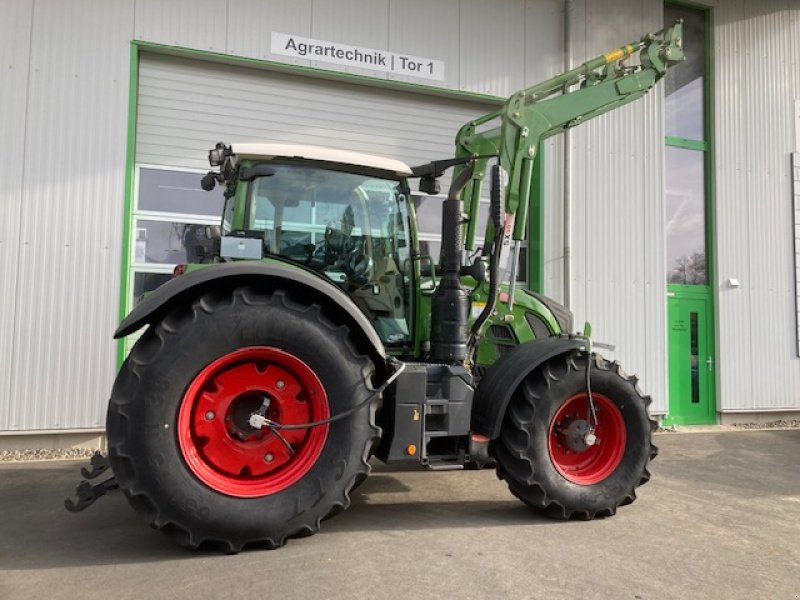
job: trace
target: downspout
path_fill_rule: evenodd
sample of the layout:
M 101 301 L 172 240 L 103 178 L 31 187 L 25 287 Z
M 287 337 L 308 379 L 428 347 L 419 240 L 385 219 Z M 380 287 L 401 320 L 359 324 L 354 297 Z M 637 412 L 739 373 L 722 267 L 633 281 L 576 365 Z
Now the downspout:
M 572 200 L 571 171 L 572 165 L 571 154 L 572 135 L 570 129 L 565 129 L 563 136 L 563 304 L 571 310 L 572 299 L 571 286 L 571 258 L 572 230 L 571 226 Z M 564 24 L 564 58 L 565 70 L 570 70 L 572 66 L 572 48 L 571 33 L 573 4 L 573 0 L 564 0 L 563 20 Z M 567 85 L 563 91 L 567 92 Z

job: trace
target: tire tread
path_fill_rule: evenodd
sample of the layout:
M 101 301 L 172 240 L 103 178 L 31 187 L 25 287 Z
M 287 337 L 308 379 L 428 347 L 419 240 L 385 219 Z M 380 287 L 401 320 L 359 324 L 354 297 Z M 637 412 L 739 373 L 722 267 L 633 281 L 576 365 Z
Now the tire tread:
M 227 294 L 212 292 L 198 298 L 188 307 L 180 307 L 168 313 L 162 321 L 150 327 L 137 343 L 121 369 L 108 409 L 108 429 L 116 433 L 109 442 L 109 452 L 114 472 L 121 488 L 138 516 L 152 527 L 159 530 L 180 545 L 194 549 L 202 545 L 216 547 L 227 553 L 236 553 L 246 546 L 256 545 L 271 549 L 283 546 L 289 538 L 312 535 L 319 531 L 321 521 L 348 508 L 351 503 L 350 493 L 357 483 L 367 477 L 371 470 L 368 460 L 372 448 L 380 438 L 381 431 L 371 416 L 370 421 L 371 434 L 367 438 L 359 461 L 338 498 L 333 499 L 321 510 L 306 510 L 316 514 L 311 522 L 301 523 L 278 535 L 243 539 L 219 539 L 193 530 L 191 524 L 161 518 L 162 511 L 149 493 L 140 484 L 140 469 L 146 469 L 146 465 L 138 465 L 129 452 L 128 444 L 133 435 L 126 408 L 133 400 L 125 391 L 131 385 L 135 386 L 142 380 L 141 369 L 160 359 L 160 353 L 167 347 L 166 338 L 180 333 L 184 328 L 193 326 L 201 311 L 211 316 L 221 308 L 239 302 L 249 306 L 278 305 L 307 319 L 313 319 L 334 335 L 350 361 L 356 363 L 363 374 L 373 371 L 373 364 L 369 357 L 359 352 L 348 327 L 344 324 L 333 322 L 318 303 L 304 304 L 301 300 L 293 298 L 288 290 L 279 289 L 269 294 L 251 287 L 233 289 Z M 367 377 L 369 391 L 375 390 Z M 348 471 L 346 463 L 342 471 Z
M 657 456 L 658 450 L 652 443 L 652 436 L 648 438 L 647 458 L 641 475 L 621 501 L 595 510 L 566 506 L 548 494 L 536 471 L 531 450 L 531 424 L 539 402 L 552 387 L 575 371 L 584 371 L 585 367 L 579 365 L 579 361 L 585 360 L 586 354 L 577 349 L 565 355 L 552 359 L 531 373 L 523 382 L 513 396 L 506 413 L 499 438 L 493 441 L 492 450 L 497 462 L 496 469 L 498 478 L 506 481 L 512 494 L 531 507 L 552 518 L 560 520 L 573 519 L 587 520 L 615 514 L 617 507 L 632 503 L 636 499 L 635 488 L 644 484 L 650 479 L 649 462 Z M 651 398 L 642 394 L 638 386 L 638 377 L 626 374 L 617 361 L 610 362 L 597 355 L 592 355 L 592 369 L 615 372 L 622 381 L 634 391 L 646 409 L 651 403 Z M 656 429 L 657 423 L 648 415 L 650 434 Z

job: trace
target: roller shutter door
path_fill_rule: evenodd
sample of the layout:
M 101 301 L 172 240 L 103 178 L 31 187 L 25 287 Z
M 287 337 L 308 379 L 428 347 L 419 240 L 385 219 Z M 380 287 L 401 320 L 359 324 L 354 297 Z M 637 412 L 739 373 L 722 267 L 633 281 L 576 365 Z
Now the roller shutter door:
M 207 168 L 206 153 L 217 141 L 242 142 L 258 141 L 313 144 L 369 153 L 400 159 L 412 165 L 452 155 L 454 135 L 466 121 L 491 110 L 493 106 L 472 101 L 461 101 L 305 76 L 176 57 L 143 54 L 140 62 L 136 159 L 138 163 L 182 167 Z

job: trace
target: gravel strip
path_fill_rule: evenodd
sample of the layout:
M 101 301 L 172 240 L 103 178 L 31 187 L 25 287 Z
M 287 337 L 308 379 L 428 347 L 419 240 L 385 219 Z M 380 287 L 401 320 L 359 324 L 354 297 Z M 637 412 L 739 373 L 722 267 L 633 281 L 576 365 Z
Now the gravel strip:
M 81 448 L 60 449 L 51 450 L 33 449 L 6 451 L 0 451 L 0 463 L 37 461 L 58 460 L 68 460 L 84 458 L 90 458 L 95 451 L 91 449 Z
M 754 423 L 734 424 L 730 426 L 736 429 L 795 429 L 800 428 L 800 419 L 794 419 L 790 420 L 780 420 L 763 423 Z
M 659 426 L 656 430 L 657 433 L 667 433 L 684 432 L 698 430 L 706 431 L 725 430 L 735 431 L 738 430 L 777 430 L 800 429 L 800 419 L 794 419 L 790 420 L 779 420 L 768 422 L 756 422 L 721 425 L 695 426 L 677 426 L 673 425 L 665 428 Z

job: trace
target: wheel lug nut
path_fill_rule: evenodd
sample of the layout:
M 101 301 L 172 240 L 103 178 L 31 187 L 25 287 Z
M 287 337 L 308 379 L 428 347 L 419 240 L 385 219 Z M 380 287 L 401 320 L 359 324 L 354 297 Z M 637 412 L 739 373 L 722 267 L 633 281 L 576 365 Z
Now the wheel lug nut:
M 276 383 L 276 388 L 279 389 L 283 389 L 285 386 L 285 382 L 282 380 L 278 380 Z
M 205 419 L 209 421 L 213 420 L 215 417 L 215 412 L 210 410 L 205 413 Z
M 274 459 L 274 457 L 272 453 L 268 453 L 264 456 L 264 460 L 268 463 L 271 463 Z

